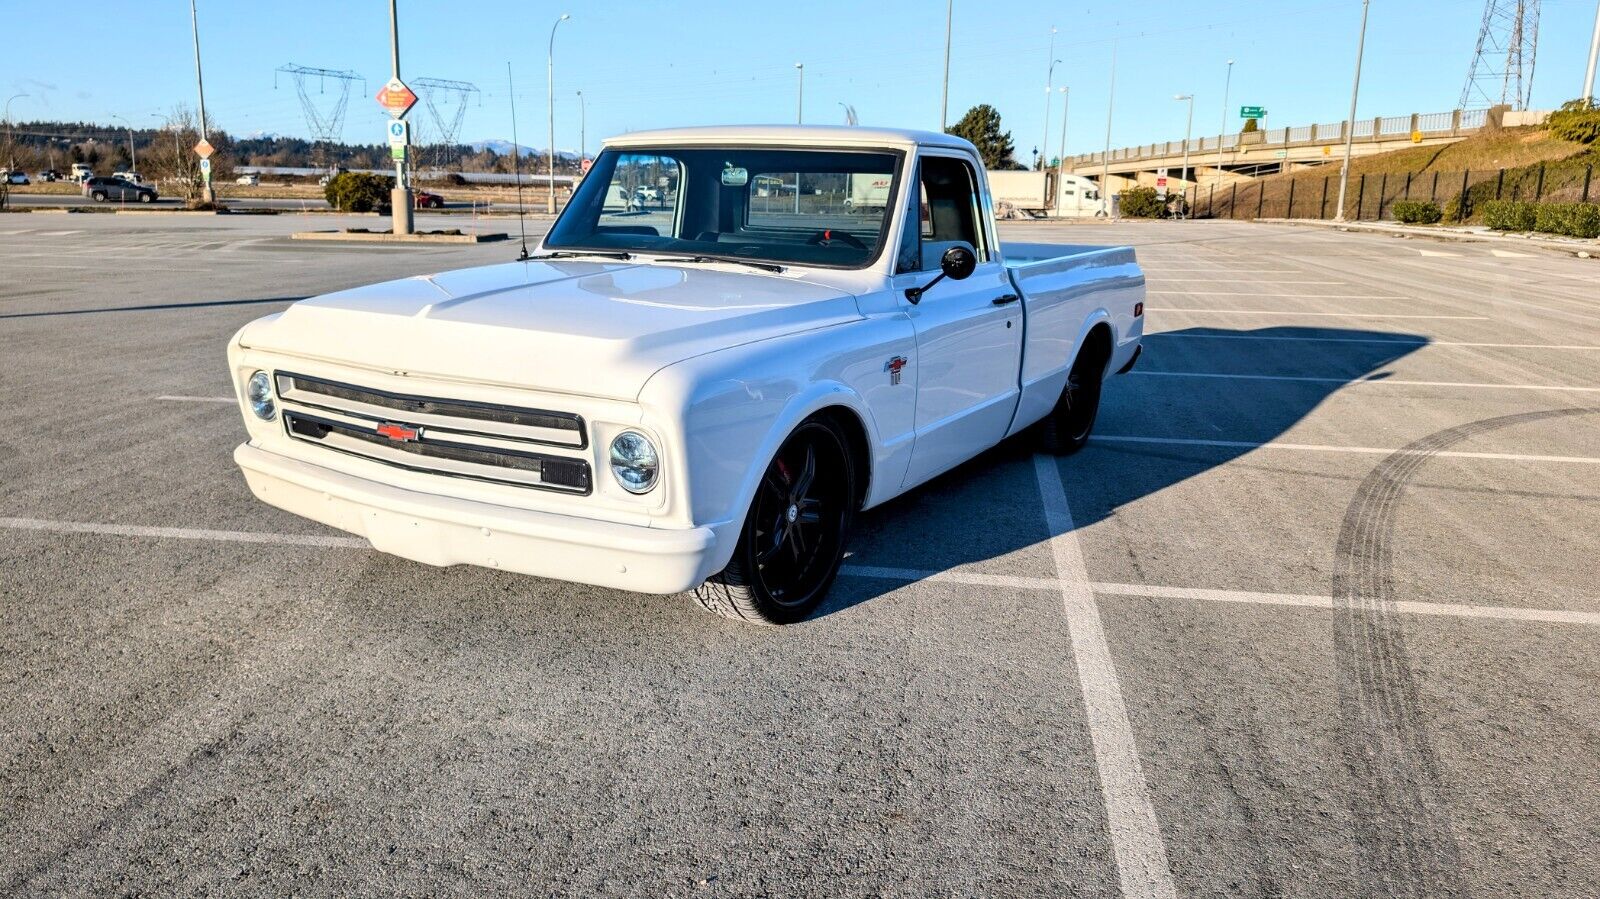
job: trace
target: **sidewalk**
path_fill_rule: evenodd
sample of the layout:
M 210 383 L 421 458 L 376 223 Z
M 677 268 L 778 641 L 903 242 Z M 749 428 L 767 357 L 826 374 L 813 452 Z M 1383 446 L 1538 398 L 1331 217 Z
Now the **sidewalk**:
M 1437 226 L 1409 225 L 1385 222 L 1338 222 L 1323 220 L 1260 218 L 1257 222 L 1387 234 L 1403 237 L 1418 237 L 1444 241 L 1490 243 L 1552 250 L 1583 258 L 1600 258 L 1600 240 L 1593 240 L 1496 232 L 1481 226 Z

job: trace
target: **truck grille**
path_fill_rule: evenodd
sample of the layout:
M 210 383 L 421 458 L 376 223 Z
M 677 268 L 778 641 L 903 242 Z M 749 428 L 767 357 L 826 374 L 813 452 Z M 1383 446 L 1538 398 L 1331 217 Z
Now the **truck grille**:
M 483 403 L 405 395 L 279 371 L 275 378 L 286 430 L 289 437 L 404 469 L 576 494 L 588 494 L 592 488 L 591 467 L 586 459 L 539 452 L 541 446 L 578 450 L 587 448 L 587 434 L 582 418 L 574 414 Z

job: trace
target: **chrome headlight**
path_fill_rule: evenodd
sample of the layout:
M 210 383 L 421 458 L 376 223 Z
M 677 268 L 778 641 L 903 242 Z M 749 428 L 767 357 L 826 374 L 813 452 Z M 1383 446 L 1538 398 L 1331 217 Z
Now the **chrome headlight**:
M 644 435 L 632 430 L 622 432 L 612 442 L 609 450 L 611 470 L 619 485 L 631 493 L 642 494 L 651 490 L 657 482 L 659 471 L 659 461 L 656 449 Z
M 249 405 L 256 416 L 263 421 L 272 421 L 276 415 L 276 408 L 270 376 L 265 371 L 255 371 L 248 380 L 246 393 Z

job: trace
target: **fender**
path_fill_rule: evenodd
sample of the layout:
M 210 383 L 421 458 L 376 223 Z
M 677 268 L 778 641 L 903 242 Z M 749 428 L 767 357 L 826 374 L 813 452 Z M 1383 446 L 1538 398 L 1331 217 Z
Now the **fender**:
M 1113 345 L 1112 360 L 1118 357 L 1118 334 L 1114 318 L 1104 306 L 1099 306 L 1085 318 L 1073 339 L 1071 352 L 1062 363 L 1031 383 L 1021 385 L 1022 396 L 1007 436 L 1015 435 L 1040 420 L 1054 408 L 1065 386 L 1069 372 L 1077 360 L 1089 333 L 1099 324 L 1104 324 L 1111 330 Z M 1107 373 L 1113 370 L 1108 359 Z

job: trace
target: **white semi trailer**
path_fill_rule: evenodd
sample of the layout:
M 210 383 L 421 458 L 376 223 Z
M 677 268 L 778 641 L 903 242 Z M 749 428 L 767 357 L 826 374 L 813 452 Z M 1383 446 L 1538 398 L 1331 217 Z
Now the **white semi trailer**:
M 1097 184 L 1087 177 L 1070 174 L 1060 176 L 1054 171 L 1004 170 L 988 170 L 987 175 L 998 211 L 1008 208 L 1025 217 L 1092 217 L 1107 214 Z

